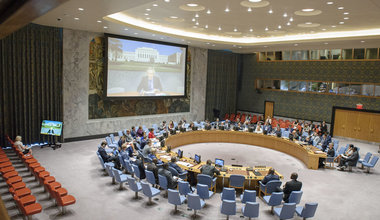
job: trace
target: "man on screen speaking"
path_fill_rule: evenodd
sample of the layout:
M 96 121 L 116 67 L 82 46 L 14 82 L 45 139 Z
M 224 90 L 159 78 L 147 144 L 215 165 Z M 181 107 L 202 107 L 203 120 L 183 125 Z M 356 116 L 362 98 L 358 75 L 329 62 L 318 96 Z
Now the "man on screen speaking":
M 156 95 L 162 91 L 162 85 L 159 77 L 155 76 L 155 72 L 154 68 L 149 68 L 147 71 L 147 75 L 143 77 L 137 89 L 140 95 Z

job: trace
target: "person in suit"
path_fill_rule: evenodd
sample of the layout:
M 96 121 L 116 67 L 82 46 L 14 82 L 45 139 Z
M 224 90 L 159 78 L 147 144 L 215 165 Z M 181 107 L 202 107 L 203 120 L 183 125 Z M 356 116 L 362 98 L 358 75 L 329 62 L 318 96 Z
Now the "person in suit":
M 289 140 L 294 141 L 298 140 L 299 137 L 296 130 L 295 129 L 292 131 L 293 132 L 289 134 Z
M 211 160 L 207 160 L 206 165 L 203 165 L 201 168 L 201 173 L 206 175 L 210 175 L 208 176 L 212 177 L 215 175 L 213 174 L 220 175 L 220 171 L 215 168 L 215 167 L 211 165 L 212 163 L 212 161 Z
M 136 130 L 134 125 L 133 127 L 132 125 L 131 130 L 131 136 L 135 139 L 137 136 Z
M 328 132 L 328 128 L 326 123 L 327 122 L 323 121 L 320 127 L 320 131 L 323 133 L 324 133 Z
M 263 130 L 261 128 L 261 122 L 258 122 L 255 130 L 255 133 L 263 133 Z
M 335 156 L 335 152 L 333 143 L 331 143 L 333 142 L 329 143 L 329 147 L 327 153 L 327 157 L 334 157 Z
M 155 76 L 155 71 L 153 68 L 149 68 L 147 71 L 147 75 L 143 77 L 142 78 L 140 83 L 138 86 L 137 91 L 138 91 L 140 95 L 155 95 L 163 90 L 162 87 L 162 85 L 159 77 Z
M 319 144 L 321 145 L 323 153 L 325 151 L 329 143 L 329 141 L 327 137 L 327 136 L 326 132 L 325 134 L 323 134 L 322 138 Z
M 157 185 L 158 183 L 158 169 L 157 165 L 158 161 L 157 158 L 153 158 L 151 164 L 150 162 L 147 166 L 147 170 L 153 172 L 153 173 L 155 177 Z
M 359 153 L 358 155 L 357 148 L 355 147 L 352 148 L 353 151 L 351 155 L 349 156 L 342 155 L 342 157 L 339 163 L 339 170 L 342 171 L 348 166 L 355 166 L 359 158 Z
M 176 164 L 177 158 L 174 156 L 171 157 L 171 163 L 170 161 L 169 166 L 173 168 L 181 175 L 181 173 L 185 172 Z
M 294 172 L 294 173 L 291 174 L 291 180 L 285 183 L 283 190 L 284 195 L 283 199 L 285 203 L 288 203 L 289 201 L 289 197 L 292 191 L 297 191 L 301 190 L 302 186 L 302 182 L 298 181 L 298 174 Z
M 143 158 L 139 155 L 136 158 L 135 162 L 134 160 L 135 166 L 136 164 L 139 169 L 140 173 L 140 179 L 144 179 L 146 178 L 145 169 Z
M 126 143 L 126 135 L 124 135 L 119 139 L 118 144 L 119 148 L 121 148 L 124 143 Z
M 270 168 L 267 175 L 264 178 L 261 182 L 261 183 L 265 185 L 266 184 L 270 181 L 273 180 L 279 180 L 279 176 L 275 174 L 275 172 L 274 168 Z
M 120 161 L 118 157 L 110 153 L 111 154 L 107 154 L 106 150 L 105 152 L 105 147 L 107 146 L 107 142 L 105 141 L 104 140 L 101 144 L 101 145 L 98 150 L 98 151 L 104 162 L 104 163 L 109 162 L 113 162 L 115 164 L 115 168 L 118 169 L 122 168 L 121 167 Z
M 177 179 L 173 177 L 172 173 L 169 170 L 169 165 L 168 163 L 164 163 L 162 166 L 162 168 L 158 170 L 158 174 L 162 175 L 162 176 L 166 177 L 169 189 L 176 189 L 177 185 Z

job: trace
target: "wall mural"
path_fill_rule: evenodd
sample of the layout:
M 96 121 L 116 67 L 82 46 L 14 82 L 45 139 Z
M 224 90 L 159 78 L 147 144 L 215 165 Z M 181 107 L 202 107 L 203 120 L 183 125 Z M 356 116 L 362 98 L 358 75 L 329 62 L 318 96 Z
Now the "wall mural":
M 142 115 L 163 114 L 169 113 L 190 112 L 190 92 L 191 82 L 190 78 L 191 68 L 191 57 L 190 50 L 188 50 L 187 63 L 186 83 L 187 95 L 185 98 L 172 98 L 150 99 L 104 99 L 103 94 L 103 83 L 104 65 L 105 39 L 102 37 L 96 37 L 90 42 L 89 49 L 89 119 L 109 118 L 116 117 L 121 117 Z

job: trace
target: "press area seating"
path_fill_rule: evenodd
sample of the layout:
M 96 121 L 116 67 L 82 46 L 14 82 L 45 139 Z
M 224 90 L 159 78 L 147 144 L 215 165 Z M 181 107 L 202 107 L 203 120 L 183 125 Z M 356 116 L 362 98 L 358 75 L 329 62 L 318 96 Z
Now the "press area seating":
M 38 161 L 33 155 L 28 154 L 24 155 L 9 137 L 7 137 L 8 141 L 12 144 L 12 149 L 30 172 L 31 174 L 39 184 L 39 185 L 44 187 L 44 191 L 49 193 L 49 197 L 54 199 L 56 205 L 61 207 L 61 214 L 65 214 L 67 206 L 74 204 L 76 200 L 74 196 L 68 194 L 67 190 L 62 187 L 60 183 L 56 181 L 55 177 L 50 174 Z M 31 190 L 27 188 L 21 177 L 9 161 L 1 160 L 5 162 L 0 162 L 0 170 L 3 179 L 5 179 L 9 187 L 9 191 L 13 196 L 20 211 L 29 218 L 33 215 L 41 212 L 42 208 L 40 204 L 36 202 L 36 198 L 31 194 Z M 7 155 L 2 149 L 0 152 L 1 159 L 7 157 Z

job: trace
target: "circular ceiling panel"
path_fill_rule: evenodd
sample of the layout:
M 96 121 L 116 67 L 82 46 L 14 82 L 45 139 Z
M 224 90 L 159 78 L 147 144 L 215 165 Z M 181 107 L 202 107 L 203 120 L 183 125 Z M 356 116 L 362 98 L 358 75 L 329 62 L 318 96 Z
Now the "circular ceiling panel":
M 320 14 L 323 12 L 320 10 L 316 10 L 308 11 L 310 10 L 306 11 L 301 10 L 297 11 L 296 11 L 293 13 L 299 16 L 315 16 Z
M 318 27 L 321 25 L 319 23 L 315 23 L 307 22 L 305 23 L 297 24 L 298 27 L 307 28 Z
M 197 11 L 201 11 L 205 9 L 205 7 L 201 5 L 197 4 L 187 4 L 179 6 L 180 9 L 186 11 L 191 11 L 193 12 Z
M 270 3 L 267 1 L 255 2 L 251 2 L 247 0 L 240 2 L 241 5 L 245 7 L 252 8 L 259 8 L 268 6 Z

